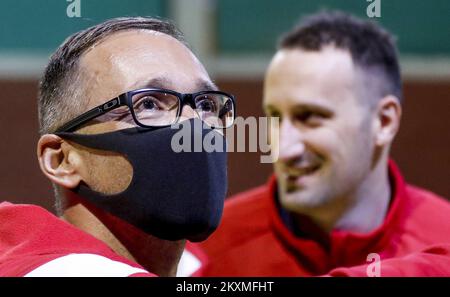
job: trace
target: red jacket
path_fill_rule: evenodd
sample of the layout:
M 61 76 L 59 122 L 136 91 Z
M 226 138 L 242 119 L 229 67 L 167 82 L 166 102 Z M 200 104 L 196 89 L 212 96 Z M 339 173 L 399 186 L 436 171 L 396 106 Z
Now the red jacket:
M 321 244 L 311 239 L 296 237 L 282 222 L 275 200 L 276 180 L 273 176 L 266 185 L 238 195 L 227 200 L 221 225 L 209 239 L 200 245 L 208 260 L 204 262 L 201 270 L 203 276 L 290 276 L 343 275 L 366 276 L 373 268 L 372 252 L 379 256 L 379 276 L 393 276 L 450 275 L 450 203 L 430 192 L 406 184 L 396 166 L 391 162 L 389 167 L 393 196 L 389 210 L 384 222 L 379 228 L 367 234 L 360 234 L 335 230 L 330 233 L 328 244 Z
M 118 255 L 104 243 L 90 235 L 59 219 L 52 214 L 40 207 L 31 205 L 17 205 L 6 203 L 0 203 L 0 276 L 156 276 L 143 269 L 140 265 Z

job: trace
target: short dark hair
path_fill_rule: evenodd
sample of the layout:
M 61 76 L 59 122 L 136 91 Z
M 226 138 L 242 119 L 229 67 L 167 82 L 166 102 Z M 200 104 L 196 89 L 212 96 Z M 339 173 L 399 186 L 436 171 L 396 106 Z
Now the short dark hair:
M 78 66 L 80 58 L 87 50 L 108 36 L 120 31 L 131 30 L 148 30 L 157 31 L 172 36 L 187 46 L 182 33 L 169 21 L 160 19 L 144 17 L 123 17 L 109 20 L 76 33 L 67 38 L 51 57 L 40 82 L 38 100 L 40 132 L 42 134 L 54 132 L 60 125 L 81 113 L 87 104 L 88 100 L 82 93 L 82 85 L 83 79 Z
M 338 48 L 348 50 L 355 64 L 367 72 L 374 70 L 381 74 L 383 81 L 383 86 L 377 95 L 384 96 L 391 94 L 396 96 L 402 102 L 402 84 L 399 64 L 397 50 L 393 36 L 383 28 L 371 21 L 363 20 L 342 12 L 336 11 L 323 11 L 306 18 L 289 32 L 282 36 L 278 45 L 278 49 L 292 49 L 299 48 L 311 51 L 319 51 L 325 46 L 332 45 Z

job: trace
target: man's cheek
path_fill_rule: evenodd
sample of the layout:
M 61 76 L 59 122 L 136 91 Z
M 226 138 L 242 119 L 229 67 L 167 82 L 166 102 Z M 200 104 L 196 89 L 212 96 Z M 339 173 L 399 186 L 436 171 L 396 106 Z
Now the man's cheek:
M 92 157 L 90 174 L 90 178 L 93 184 L 94 185 L 89 185 L 93 190 L 107 194 L 116 194 L 122 192 L 130 185 L 133 174 L 133 169 L 129 161 L 121 155 L 109 155 L 107 156 L 98 156 Z

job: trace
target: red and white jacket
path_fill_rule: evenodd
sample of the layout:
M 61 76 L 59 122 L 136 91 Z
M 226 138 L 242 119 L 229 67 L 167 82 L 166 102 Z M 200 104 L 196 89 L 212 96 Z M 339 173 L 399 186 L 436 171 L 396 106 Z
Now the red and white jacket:
M 155 276 L 136 263 L 118 255 L 103 242 L 63 221 L 41 207 L 30 205 L 19 205 L 3 202 L 0 206 L 0 276 L 71 276 L 99 276 L 114 277 L 137 276 Z
M 391 185 L 393 194 L 389 210 L 382 225 L 372 232 L 365 234 L 334 230 L 323 241 L 297 236 L 283 223 L 276 200 L 276 180 L 273 176 L 266 185 L 238 195 L 226 201 L 222 222 L 218 229 L 209 239 L 197 246 L 206 254 L 198 269 L 197 275 L 208 276 L 317 276 L 321 275 L 342 276 L 370 276 L 373 262 L 379 259 L 379 276 L 450 276 L 450 202 L 428 191 L 406 184 L 392 160 L 389 165 Z M 310 226 L 301 226 L 305 234 L 311 234 Z

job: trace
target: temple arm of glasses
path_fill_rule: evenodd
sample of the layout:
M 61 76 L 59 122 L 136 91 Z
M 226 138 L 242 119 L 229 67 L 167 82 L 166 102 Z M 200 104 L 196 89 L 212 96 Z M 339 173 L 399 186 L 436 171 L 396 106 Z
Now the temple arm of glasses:
M 56 132 L 69 132 L 76 128 L 82 124 L 87 122 L 93 119 L 122 105 L 123 101 L 121 95 L 104 103 L 88 111 L 68 122 L 56 130 Z

